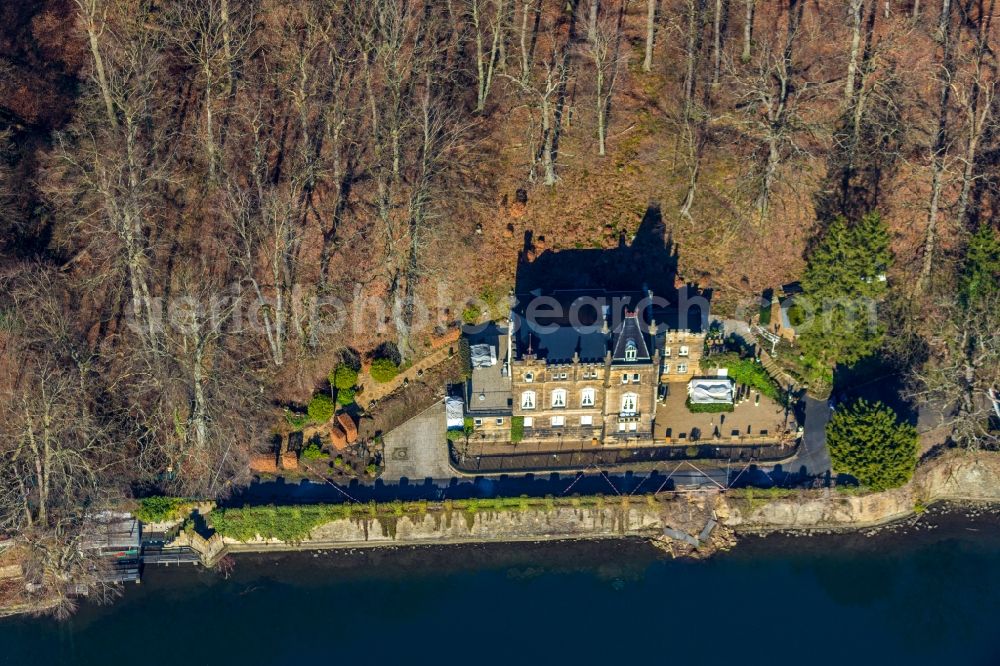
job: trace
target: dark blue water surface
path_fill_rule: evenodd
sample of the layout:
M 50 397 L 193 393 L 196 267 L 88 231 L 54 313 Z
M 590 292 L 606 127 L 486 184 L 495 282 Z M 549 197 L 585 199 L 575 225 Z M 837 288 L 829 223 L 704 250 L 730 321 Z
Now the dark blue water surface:
M 747 538 L 734 551 L 703 561 L 671 560 L 642 542 L 487 545 L 239 557 L 229 578 L 197 568 L 148 569 L 141 585 L 129 585 L 122 599 L 110 606 L 84 605 L 71 620 L 17 619 L 0 621 L 0 664 L 356 664 L 589 664 L 1000 664 L 1000 530 L 995 516 L 964 517 L 936 513 L 921 521 L 938 528 L 883 533 L 868 539 L 861 535 Z

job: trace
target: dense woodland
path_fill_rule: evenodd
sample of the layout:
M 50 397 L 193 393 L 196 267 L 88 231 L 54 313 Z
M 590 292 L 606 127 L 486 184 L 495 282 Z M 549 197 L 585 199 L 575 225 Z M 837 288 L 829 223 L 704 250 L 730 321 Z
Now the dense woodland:
M 552 248 L 613 246 L 652 209 L 660 214 L 678 250 L 681 278 L 715 291 L 715 313 L 727 316 L 767 288 L 802 279 L 818 293 L 842 284 L 822 269 L 871 244 L 877 254 L 854 259 L 888 275 L 884 289 L 856 294 L 881 300 L 879 335 L 835 354 L 823 339 L 803 342 L 828 369 L 861 353 L 880 353 L 905 371 L 912 400 L 942 404 L 957 444 L 995 447 L 988 429 L 986 391 L 1000 382 L 1000 253 L 996 222 L 1000 205 L 1000 107 L 995 0 L 39 0 L 13 0 L 0 6 L 0 283 L 0 533 L 20 534 L 33 547 L 38 580 L 52 585 L 85 568 L 73 546 L 84 511 L 151 489 L 183 496 L 215 496 L 246 480 L 249 453 L 266 445 L 276 406 L 309 398 L 346 346 L 366 353 L 390 341 L 404 358 L 419 358 L 443 322 L 458 319 L 468 296 L 494 300 L 509 289 L 526 231 Z M 364 326 L 339 325 L 331 301 L 372 310 Z M 434 303 L 431 323 L 416 303 Z

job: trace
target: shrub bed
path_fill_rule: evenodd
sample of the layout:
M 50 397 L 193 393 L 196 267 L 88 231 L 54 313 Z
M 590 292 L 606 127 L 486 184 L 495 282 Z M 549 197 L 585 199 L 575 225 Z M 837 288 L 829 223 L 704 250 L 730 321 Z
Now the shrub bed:
M 751 358 L 742 358 L 733 352 L 704 358 L 701 363 L 702 369 L 727 368 L 729 377 L 738 383 L 748 385 L 758 390 L 767 397 L 778 402 L 784 402 L 783 392 L 778 384 L 771 377 L 762 365 Z
M 139 500 L 139 506 L 135 513 L 136 517 L 144 523 L 163 522 L 183 518 L 188 515 L 196 504 L 194 500 L 187 498 L 183 498 L 163 496 L 153 496 Z
M 523 440 L 524 434 L 524 416 L 513 416 L 511 419 L 511 443 L 517 443 Z

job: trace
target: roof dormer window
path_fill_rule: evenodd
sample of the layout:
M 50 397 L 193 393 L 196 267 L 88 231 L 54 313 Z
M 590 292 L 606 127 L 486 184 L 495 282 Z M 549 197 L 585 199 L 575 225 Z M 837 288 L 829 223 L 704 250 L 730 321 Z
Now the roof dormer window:
M 626 361 L 635 361 L 637 358 L 637 347 L 635 341 L 632 339 L 628 339 L 626 343 L 625 352 L 624 356 Z

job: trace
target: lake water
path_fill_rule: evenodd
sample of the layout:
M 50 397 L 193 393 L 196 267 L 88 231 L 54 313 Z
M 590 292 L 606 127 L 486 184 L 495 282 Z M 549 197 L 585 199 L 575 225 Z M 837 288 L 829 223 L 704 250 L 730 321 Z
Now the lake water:
M 18 618 L 0 621 L 0 664 L 268 664 L 506 664 L 773 664 L 999 664 L 1000 654 L 1000 520 L 988 511 L 972 518 L 934 510 L 920 520 L 922 528 L 883 532 L 870 538 L 859 535 L 747 538 L 733 551 L 704 561 L 671 560 L 642 542 L 491 545 L 239 557 L 229 578 L 198 568 L 149 568 L 141 585 L 130 585 L 114 606 L 85 606 L 69 621 Z

